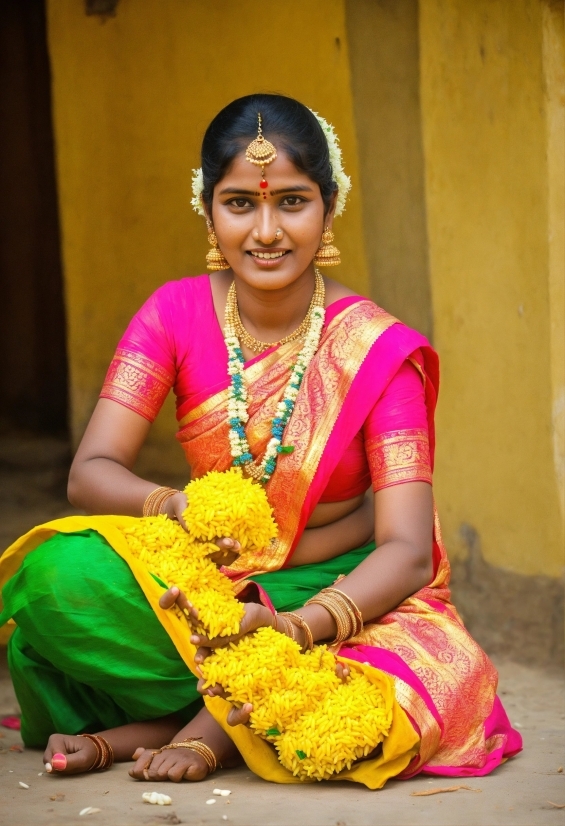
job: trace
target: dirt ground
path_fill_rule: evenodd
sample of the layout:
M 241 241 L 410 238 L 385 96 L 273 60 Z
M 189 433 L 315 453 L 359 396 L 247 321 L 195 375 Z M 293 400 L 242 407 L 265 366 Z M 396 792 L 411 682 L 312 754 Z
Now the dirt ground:
M 149 784 L 134 782 L 127 774 L 128 764 L 115 765 L 109 772 L 66 778 L 42 773 L 41 751 L 22 749 L 19 732 L 0 728 L 0 826 L 61 826 L 89 821 L 100 826 L 135 826 L 183 823 L 192 826 L 227 823 L 236 826 L 404 826 L 538 826 L 565 824 L 565 679 L 561 673 L 536 669 L 498 658 L 500 693 L 512 722 L 524 734 L 524 752 L 487 777 L 466 779 L 420 777 L 406 782 L 393 781 L 376 793 L 346 782 L 284 787 L 266 783 L 244 768 L 219 772 L 199 784 Z M 2 548 L 34 524 L 72 512 L 65 500 L 63 491 L 69 452 L 58 440 L 33 440 L 19 446 L 11 439 L 0 439 L 0 542 Z M 0 647 L 0 717 L 19 711 L 6 665 L 5 649 Z M 158 807 L 142 803 L 142 792 L 160 790 L 172 796 L 172 806 Z M 472 789 L 426 796 L 412 796 L 417 792 L 463 784 Z M 215 787 L 232 790 L 229 797 L 213 797 Z M 101 811 L 79 815 L 88 806 Z
M 226 823 L 235 826 L 371 826 L 429 826 L 551 826 L 565 823 L 565 772 L 558 770 L 565 765 L 565 730 L 564 681 L 559 675 L 541 672 L 509 662 L 500 662 L 500 691 L 511 720 L 524 736 L 525 751 L 487 777 L 466 779 L 428 778 L 391 782 L 377 793 L 347 782 L 284 787 L 263 782 L 246 769 L 222 770 L 199 784 L 148 784 L 135 782 L 127 774 L 128 764 L 115 765 L 109 772 L 67 778 L 42 774 L 41 752 L 33 750 L 11 751 L 10 746 L 21 744 L 19 733 L 3 729 L 0 741 L 0 825 L 5 826 L 60 826 L 88 821 L 101 826 L 135 826 L 180 823 L 195 826 Z M 0 676 L 0 713 L 10 713 L 18 709 L 4 663 Z M 172 805 L 166 808 L 142 803 L 143 791 L 164 791 L 172 797 Z M 464 783 L 474 790 L 413 797 L 414 792 L 452 786 Z M 208 805 L 215 787 L 232 790 L 230 797 L 216 797 L 216 804 Z M 95 814 L 79 816 L 80 811 L 89 806 L 101 810 Z M 20 781 L 29 785 L 29 789 L 20 788 Z

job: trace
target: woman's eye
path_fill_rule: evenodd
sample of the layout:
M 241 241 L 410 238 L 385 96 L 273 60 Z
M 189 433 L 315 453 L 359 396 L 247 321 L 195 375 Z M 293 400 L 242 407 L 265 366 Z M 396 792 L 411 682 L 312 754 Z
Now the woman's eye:
M 245 198 L 234 198 L 229 203 L 230 205 L 240 209 L 245 207 L 252 206 L 251 202 Z
M 305 200 L 298 196 L 286 196 L 281 203 L 281 205 L 286 206 L 294 207 L 299 205 Z

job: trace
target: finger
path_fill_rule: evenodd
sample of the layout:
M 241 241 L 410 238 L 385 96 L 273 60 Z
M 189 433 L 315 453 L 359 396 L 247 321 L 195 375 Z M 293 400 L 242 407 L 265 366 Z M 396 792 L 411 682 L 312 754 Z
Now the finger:
M 206 681 L 202 678 L 198 680 L 197 686 L 197 690 L 203 695 L 212 697 L 219 696 L 227 699 L 227 695 L 225 691 L 222 686 L 217 684 L 213 686 L 205 686 Z
M 238 641 L 246 633 L 244 632 L 238 634 L 227 636 L 220 636 L 213 638 L 209 638 L 202 634 L 194 633 L 190 636 L 190 642 L 200 649 L 208 649 L 208 650 L 227 646 L 232 642 Z
M 94 764 L 97 755 L 93 746 L 93 751 L 88 748 L 66 755 L 67 760 L 66 765 L 64 770 L 59 770 L 59 773 L 67 775 L 82 773 L 88 771 Z
M 176 600 L 177 605 L 184 613 L 188 615 L 192 615 L 196 618 L 198 618 L 198 613 L 186 595 L 182 590 L 179 590 L 178 596 Z
M 177 520 L 183 529 L 188 533 L 188 528 L 185 521 L 183 514 L 184 513 L 184 509 L 180 508 L 178 510 L 175 506 L 175 515 Z
M 228 725 L 232 726 L 243 725 L 247 725 L 249 721 L 251 712 L 253 711 L 253 706 L 247 702 L 240 709 L 236 708 L 231 708 L 227 718 Z
M 240 542 L 229 537 L 216 538 L 215 543 L 219 549 L 225 551 L 234 551 L 239 552 L 241 548 Z
M 47 747 L 43 753 L 43 761 L 46 765 L 48 762 L 51 767 L 51 757 L 58 752 L 64 755 L 67 750 L 65 747 L 65 734 L 52 734 L 47 743 Z
M 143 747 L 138 747 L 135 751 L 132 756 L 132 760 L 136 760 L 137 761 L 138 759 L 145 750 Z
M 172 607 L 176 602 L 178 598 L 180 593 L 180 589 L 176 586 L 172 586 L 160 596 L 159 603 L 160 607 L 164 609 L 168 609 Z
M 67 766 L 67 758 L 65 754 L 56 751 L 51 760 L 51 766 L 54 771 L 64 771 Z
M 349 667 L 337 661 L 335 670 L 336 676 L 344 682 L 346 681 L 350 673 Z
M 228 567 L 239 558 L 239 553 L 233 550 L 229 551 L 219 551 L 208 554 L 206 557 L 218 567 L 222 567 L 224 566 Z
M 195 663 L 200 664 L 204 662 L 212 653 L 212 649 L 204 647 L 199 647 L 196 652 L 195 657 Z
M 168 768 L 173 764 L 173 756 L 168 752 L 165 752 L 155 755 L 151 763 L 146 769 L 146 773 L 150 780 L 160 782 L 168 779 Z
M 144 777 L 144 770 L 146 770 L 153 757 L 152 751 L 138 748 L 134 754 L 137 756 L 135 765 L 129 770 L 129 775 L 139 780 L 149 779 Z

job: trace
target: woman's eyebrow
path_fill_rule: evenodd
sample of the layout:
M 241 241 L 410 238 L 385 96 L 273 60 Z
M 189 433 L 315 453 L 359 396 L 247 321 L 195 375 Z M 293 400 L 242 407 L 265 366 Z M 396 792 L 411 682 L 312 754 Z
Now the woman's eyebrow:
M 219 195 L 228 194 L 233 194 L 255 196 L 259 196 L 260 194 L 259 192 L 240 189 L 236 187 L 226 187 L 220 191 Z
M 297 185 L 292 187 L 276 190 L 271 190 L 270 193 L 271 196 L 296 192 L 313 192 L 312 188 L 306 185 Z

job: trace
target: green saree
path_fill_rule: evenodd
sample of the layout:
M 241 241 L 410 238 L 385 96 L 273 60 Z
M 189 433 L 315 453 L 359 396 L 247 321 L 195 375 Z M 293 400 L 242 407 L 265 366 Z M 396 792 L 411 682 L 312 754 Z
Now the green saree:
M 17 626 L 9 642 L 9 663 L 16 694 L 22 710 L 22 738 L 28 747 L 43 747 L 54 731 L 71 734 L 98 731 L 137 721 L 152 719 L 175 712 L 187 723 L 203 704 L 196 688 L 196 677 L 190 672 L 126 563 L 111 547 L 105 538 L 92 529 L 69 533 L 57 533 L 26 556 L 18 570 L 2 589 L 3 605 L 0 624 L 12 617 Z M 276 571 L 252 577 L 266 591 L 277 610 L 295 610 L 316 593 L 332 584 L 340 574 L 349 574 L 375 547 L 371 544 L 327 562 Z

